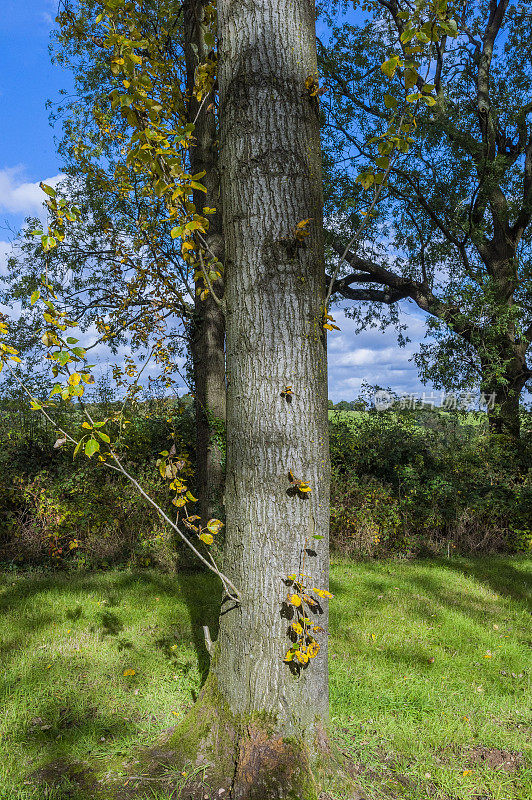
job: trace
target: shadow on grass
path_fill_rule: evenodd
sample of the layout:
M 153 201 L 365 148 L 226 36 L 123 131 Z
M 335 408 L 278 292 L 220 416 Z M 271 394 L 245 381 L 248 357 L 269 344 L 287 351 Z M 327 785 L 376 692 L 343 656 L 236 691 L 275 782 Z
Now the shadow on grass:
M 449 606 L 475 618 L 483 617 L 485 613 L 484 603 L 478 598 L 468 598 L 452 581 L 442 580 L 444 572 L 463 576 L 472 579 L 500 597 L 507 597 L 532 611 L 532 574 L 509 563 L 507 559 L 490 558 L 492 559 L 461 559 L 416 561 L 410 569 L 409 563 L 397 562 L 396 570 L 392 561 L 384 573 L 382 563 L 362 563 L 357 584 L 356 599 L 358 603 L 372 605 L 389 594 L 391 582 L 399 582 L 402 588 L 418 589 L 442 605 Z M 346 585 L 335 579 L 331 579 L 330 586 L 333 593 L 339 597 L 345 596 L 351 592 Z M 433 616 L 434 609 L 421 607 L 417 610 L 420 617 Z M 411 596 L 422 600 L 424 596 L 412 591 Z M 420 565 L 427 568 L 423 574 L 418 573 Z
M 151 573 L 133 573 L 120 576 L 114 585 L 117 591 L 128 589 L 141 585 L 153 595 L 172 592 L 177 589 L 177 596 L 184 601 L 189 615 L 191 639 L 196 653 L 197 664 L 203 686 L 209 668 L 210 658 L 205 645 L 203 627 L 208 625 L 213 641 L 217 639 L 218 631 L 218 621 L 222 596 L 221 585 L 216 577 L 207 572 L 180 572 L 172 576 L 164 576 Z M 175 656 L 172 649 L 177 639 L 184 632 L 170 623 L 169 627 L 155 643 L 170 660 Z
M 175 659 L 172 643 L 185 640 L 193 644 L 202 681 L 206 678 L 209 664 L 202 628 L 208 624 L 213 640 L 217 635 L 221 592 L 216 578 L 207 574 L 182 573 L 175 576 L 163 576 L 148 572 L 131 572 L 88 575 L 28 575 L 13 581 L 11 576 L 0 577 L 0 612 L 11 613 L 16 625 L 0 649 L 2 669 L 24 657 L 24 652 L 35 646 L 33 637 L 67 620 L 75 622 L 84 616 L 82 601 L 90 593 L 107 596 L 105 609 L 96 614 L 93 627 L 103 636 L 115 637 L 118 651 L 134 646 L 120 636 L 127 618 L 119 607 L 126 591 L 131 590 L 147 608 L 156 595 L 174 596 L 181 606 L 180 612 L 167 614 L 161 638 L 151 640 L 149 646 L 160 649 L 171 659 Z M 32 720 L 22 717 L 9 731 L 8 738 L 21 747 L 36 766 L 26 778 L 25 785 L 39 800 L 49 796 L 57 800 L 88 800 L 98 796 L 95 773 L 87 764 L 76 760 L 79 752 L 96 763 L 100 757 L 122 759 L 131 755 L 132 743 L 138 735 L 137 721 L 98 708 L 98 698 L 91 695 L 90 680 L 77 696 L 69 698 L 59 685 L 48 692 L 36 692 L 35 701 L 31 706 Z M 54 661 L 56 670 L 60 659 L 60 672 L 71 675 L 80 670 L 80 663 L 69 657 L 55 654 Z M 53 614 L 53 595 L 60 596 L 63 588 L 71 603 L 71 608 Z M 16 668 L 13 680 L 3 679 L 5 696 L 19 690 Z M 38 611 L 38 595 L 51 591 L 51 607 Z M 187 609 L 190 625 L 183 623 L 183 604 Z M 82 670 L 90 674 L 90 663 Z M 36 682 L 40 679 L 32 667 Z M 96 750 L 86 749 L 96 743 Z
M 476 580 L 481 583 L 490 587 L 492 591 L 501 596 L 506 596 L 526 605 L 528 609 L 532 611 L 532 572 L 527 573 L 504 561 L 497 559 L 484 560 L 458 561 L 451 560 L 444 563 L 448 568 L 465 576 Z
M 510 600 L 515 611 L 520 607 L 524 620 L 531 605 L 532 576 L 517 560 L 514 566 L 506 560 L 494 558 L 473 560 L 462 559 L 417 561 L 411 564 L 398 562 L 353 564 L 353 573 L 344 580 L 332 579 L 330 583 L 331 592 L 341 601 L 337 609 L 332 602 L 331 609 L 332 624 L 337 630 L 336 641 L 350 642 L 351 633 L 343 625 L 351 607 L 360 613 L 379 614 L 380 610 L 393 624 L 394 609 L 399 602 L 402 613 L 413 623 L 420 622 L 437 629 L 463 631 L 466 637 L 481 641 L 498 617 L 506 614 L 506 603 Z M 377 648 L 381 658 L 398 667 L 431 668 L 432 648 L 428 638 L 426 644 L 422 641 L 405 641 L 402 646 Z M 516 641 L 527 644 L 530 639 L 524 622 L 516 632 Z M 454 650 L 455 645 L 448 644 L 449 651 Z M 508 683 L 508 692 L 513 692 L 512 687 Z M 439 646 L 446 648 L 443 640 Z

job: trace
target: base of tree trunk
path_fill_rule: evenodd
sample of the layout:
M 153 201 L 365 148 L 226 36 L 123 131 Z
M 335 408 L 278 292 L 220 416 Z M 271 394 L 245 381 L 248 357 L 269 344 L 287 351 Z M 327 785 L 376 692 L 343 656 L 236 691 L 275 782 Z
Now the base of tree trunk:
M 168 745 L 176 754 L 176 766 L 191 775 L 197 774 L 197 780 L 192 779 L 179 795 L 180 800 L 218 799 L 231 800 L 334 800 L 362 800 L 353 781 L 333 751 L 325 731 L 318 722 L 315 727 L 313 742 L 282 734 L 274 720 L 259 714 L 235 718 L 216 691 L 215 680 L 211 674 L 195 705 L 171 735 Z

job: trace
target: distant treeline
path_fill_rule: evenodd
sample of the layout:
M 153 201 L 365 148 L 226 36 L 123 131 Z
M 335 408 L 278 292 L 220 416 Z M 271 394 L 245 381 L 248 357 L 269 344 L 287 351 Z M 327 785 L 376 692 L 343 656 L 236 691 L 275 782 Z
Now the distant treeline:
M 333 474 L 331 527 L 333 548 L 349 555 L 368 557 L 388 555 L 404 557 L 425 552 L 445 554 L 532 551 L 532 415 L 524 410 L 521 445 L 487 433 L 486 414 L 449 412 L 424 407 L 378 411 L 361 400 L 337 403 L 329 412 L 331 456 Z M 57 432 L 21 403 L 12 399 L 0 402 L 0 562 L 37 567 L 65 567 L 83 569 L 126 563 L 143 566 L 155 565 L 167 570 L 191 567 L 185 552 L 134 489 L 103 464 L 80 455 L 74 460 L 71 446 L 56 447 Z M 187 396 L 179 400 L 153 399 L 137 403 L 126 414 L 130 422 L 120 435 L 116 422 L 109 429 L 124 460 L 166 511 L 172 511 L 167 483 L 160 478 L 155 462 L 160 452 L 174 445 L 185 464 L 183 474 L 194 487 L 195 437 L 192 397 Z M 58 424 L 68 430 L 80 429 L 81 415 L 74 407 L 60 405 L 55 411 Z M 98 418 L 110 417 L 121 405 L 111 400 L 90 406 Z

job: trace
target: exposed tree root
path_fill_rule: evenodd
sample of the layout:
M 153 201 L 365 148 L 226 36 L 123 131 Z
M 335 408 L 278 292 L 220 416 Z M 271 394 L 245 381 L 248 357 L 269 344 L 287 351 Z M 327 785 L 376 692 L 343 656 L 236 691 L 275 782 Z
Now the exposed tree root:
M 141 752 L 120 769 L 103 775 L 91 795 L 96 800 L 139 800 L 155 790 L 160 790 L 174 800 L 297 800 L 364 800 L 334 749 L 323 727 L 317 721 L 311 737 L 287 736 L 272 719 L 265 715 L 253 714 L 245 718 L 233 715 L 217 692 L 212 671 L 195 705 L 175 728 L 171 730 L 157 746 Z

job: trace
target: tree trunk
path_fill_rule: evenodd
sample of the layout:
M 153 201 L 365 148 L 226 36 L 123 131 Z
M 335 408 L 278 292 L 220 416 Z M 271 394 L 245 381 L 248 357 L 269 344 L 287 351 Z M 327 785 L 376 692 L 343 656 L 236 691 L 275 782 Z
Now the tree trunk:
M 203 302 L 196 297 L 196 311 L 191 346 L 194 376 L 196 436 L 196 460 L 195 489 L 199 499 L 198 510 L 203 519 L 209 519 L 223 514 L 223 500 L 225 445 L 226 386 L 225 377 L 225 320 L 219 308 L 209 296 Z
M 488 404 L 489 433 L 503 435 L 517 441 L 520 437 L 520 399 L 521 393 L 527 381 L 532 375 L 524 359 L 517 355 L 511 356 L 507 351 L 497 359 L 500 364 L 505 366 L 495 374 L 492 363 L 482 365 L 483 377 L 481 385 L 481 389 Z
M 191 351 L 194 378 L 196 431 L 196 478 L 195 487 L 199 500 L 198 513 L 205 519 L 221 516 L 224 478 L 226 395 L 225 362 L 225 320 L 223 312 L 210 295 L 203 300 L 198 293 L 195 299 L 195 313 L 191 338 Z M 184 6 L 184 34 L 190 121 L 195 121 L 195 143 L 190 152 L 192 174 L 206 173 L 200 182 L 208 189 L 206 194 L 200 191 L 194 191 L 194 204 L 200 214 L 204 206 L 217 210 L 209 216 L 209 227 L 206 239 L 210 251 L 223 263 L 224 253 L 220 183 L 217 121 L 215 114 L 208 111 L 212 98 L 201 104 L 193 95 L 196 68 L 207 61 L 211 49 L 205 42 L 204 16 L 209 0 L 187 0 Z M 215 287 L 218 295 L 223 295 L 223 281 L 218 281 Z M 196 289 L 203 289 L 203 282 L 196 282 Z
M 316 75 L 315 4 L 306 0 L 219 0 L 222 189 L 226 251 L 226 300 L 228 389 L 225 570 L 243 594 L 239 606 L 229 600 L 223 604 L 218 638 L 207 682 L 193 711 L 178 730 L 175 740 L 193 763 L 206 765 L 211 787 L 224 787 L 233 800 L 315 800 L 328 783 L 346 780 L 332 756 L 325 733 L 328 718 L 327 599 L 308 616 L 323 627 L 320 652 L 304 666 L 283 662 L 291 643 L 290 633 L 295 607 L 287 602 L 289 575 L 299 572 L 303 560 L 308 590 L 328 588 L 329 469 L 327 411 L 327 369 L 323 322 L 325 280 L 322 234 L 321 163 L 318 104 L 305 82 Z M 297 224 L 310 218 L 308 239 L 295 235 Z M 289 475 L 310 485 L 311 492 L 299 491 Z

